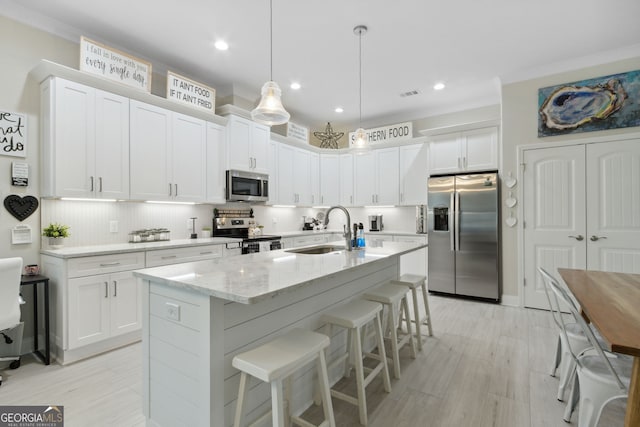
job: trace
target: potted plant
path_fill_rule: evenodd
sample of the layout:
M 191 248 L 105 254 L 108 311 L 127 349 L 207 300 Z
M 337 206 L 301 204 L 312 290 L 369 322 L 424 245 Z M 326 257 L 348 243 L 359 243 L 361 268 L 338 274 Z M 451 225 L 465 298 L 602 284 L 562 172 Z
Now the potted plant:
M 212 228 L 208 226 L 204 226 L 203 228 L 202 226 L 202 237 L 205 238 L 210 238 L 212 235 Z
M 64 246 L 63 243 L 63 239 L 70 236 L 69 230 L 69 226 L 56 223 L 50 223 L 47 227 L 42 230 L 42 236 L 49 238 L 49 245 L 52 249 L 56 249 Z

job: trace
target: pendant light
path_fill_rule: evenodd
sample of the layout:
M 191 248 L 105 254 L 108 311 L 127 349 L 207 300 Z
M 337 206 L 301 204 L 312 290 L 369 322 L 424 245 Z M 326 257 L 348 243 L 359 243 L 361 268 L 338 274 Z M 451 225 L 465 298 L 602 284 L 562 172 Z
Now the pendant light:
M 254 121 L 270 126 L 283 124 L 289 122 L 290 114 L 284 108 L 281 101 L 281 90 L 278 84 L 273 81 L 273 25 L 272 0 L 270 0 L 270 80 L 263 85 L 261 92 L 262 97 L 257 107 L 251 112 L 251 116 Z
M 362 127 L 361 123 L 362 119 L 362 47 L 361 40 L 362 42 L 362 37 L 367 31 L 367 27 L 363 25 L 359 25 L 353 28 L 354 34 L 358 35 L 359 39 L 359 128 L 355 132 L 354 146 L 358 147 L 362 147 L 366 144 L 367 140 L 367 136 L 365 131 Z

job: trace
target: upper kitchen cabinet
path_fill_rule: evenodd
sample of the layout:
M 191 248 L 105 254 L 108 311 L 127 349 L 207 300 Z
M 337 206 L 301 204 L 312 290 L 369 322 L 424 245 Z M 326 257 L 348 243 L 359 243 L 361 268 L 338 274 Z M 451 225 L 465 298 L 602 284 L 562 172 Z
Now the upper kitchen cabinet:
M 354 184 L 354 163 L 353 154 L 349 153 L 345 154 L 339 154 L 339 204 L 345 206 L 354 206 L 355 199 L 354 194 L 355 185 Z
M 278 165 L 278 152 L 279 142 L 270 139 L 269 146 L 268 160 L 269 168 L 269 198 L 267 202 L 268 206 L 269 205 L 279 204 L 279 193 L 278 184 L 279 180 Z
M 354 157 L 355 204 L 358 206 L 373 205 L 397 205 L 399 201 L 399 151 L 398 147 L 378 149 L 363 153 L 356 153 Z
M 494 170 L 498 168 L 498 132 L 497 127 L 490 127 L 480 129 L 458 132 L 436 136 L 431 138 L 429 156 L 430 164 L 429 171 L 431 175 L 438 174 L 475 171 Z
M 277 188 L 278 200 L 280 204 L 294 205 L 299 206 L 310 206 L 317 202 L 319 196 L 317 195 L 318 181 L 318 177 L 312 177 L 318 174 L 318 158 L 316 154 L 304 149 L 294 147 L 287 144 L 278 144 L 278 154 L 277 158 L 278 166 L 278 184 Z
M 320 190 L 320 198 L 319 203 L 322 205 L 334 206 L 340 204 L 340 160 L 340 155 L 334 154 L 320 154 L 319 166 L 320 166 L 319 178 Z
M 270 127 L 256 123 L 248 119 L 234 115 L 229 115 L 229 121 L 227 125 L 227 137 L 228 169 L 234 169 L 269 174 L 268 157 L 270 134 Z
M 428 144 L 413 144 L 399 147 L 400 165 L 400 205 L 418 205 L 427 203 L 427 182 L 429 174 L 428 171 Z
M 43 197 L 67 197 L 125 199 L 129 199 L 129 99 L 124 97 L 96 89 L 60 78 L 53 77 L 41 82 L 41 114 L 43 126 L 42 150 L 43 156 L 42 193 Z
M 131 199 L 167 201 L 204 202 L 206 193 L 206 154 L 207 132 L 205 121 L 131 99 L 130 139 L 131 183 Z
M 225 189 L 226 183 L 225 177 L 226 161 L 226 127 L 216 124 L 207 122 L 206 127 L 206 159 L 207 182 L 206 184 L 207 194 L 206 201 L 210 203 L 226 203 Z

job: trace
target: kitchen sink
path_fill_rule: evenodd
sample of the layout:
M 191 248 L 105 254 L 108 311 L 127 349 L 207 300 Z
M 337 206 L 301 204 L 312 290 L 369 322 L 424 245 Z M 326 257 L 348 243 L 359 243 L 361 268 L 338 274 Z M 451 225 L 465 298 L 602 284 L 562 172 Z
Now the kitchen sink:
M 302 254 L 325 254 L 340 251 L 345 249 L 345 246 L 327 245 L 320 245 L 316 246 L 308 247 L 304 248 L 285 250 L 285 252 L 295 253 Z

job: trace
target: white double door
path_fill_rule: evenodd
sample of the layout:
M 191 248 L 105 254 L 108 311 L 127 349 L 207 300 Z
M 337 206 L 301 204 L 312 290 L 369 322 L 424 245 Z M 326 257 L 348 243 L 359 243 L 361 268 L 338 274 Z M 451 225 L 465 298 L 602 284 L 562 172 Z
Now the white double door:
M 557 268 L 570 268 L 633 273 L 640 273 L 640 138 L 578 145 L 524 150 L 523 157 L 525 167 L 523 178 L 524 250 L 523 259 L 524 285 L 524 303 L 527 307 L 548 308 L 542 281 L 536 269 L 541 266 L 558 278 Z

